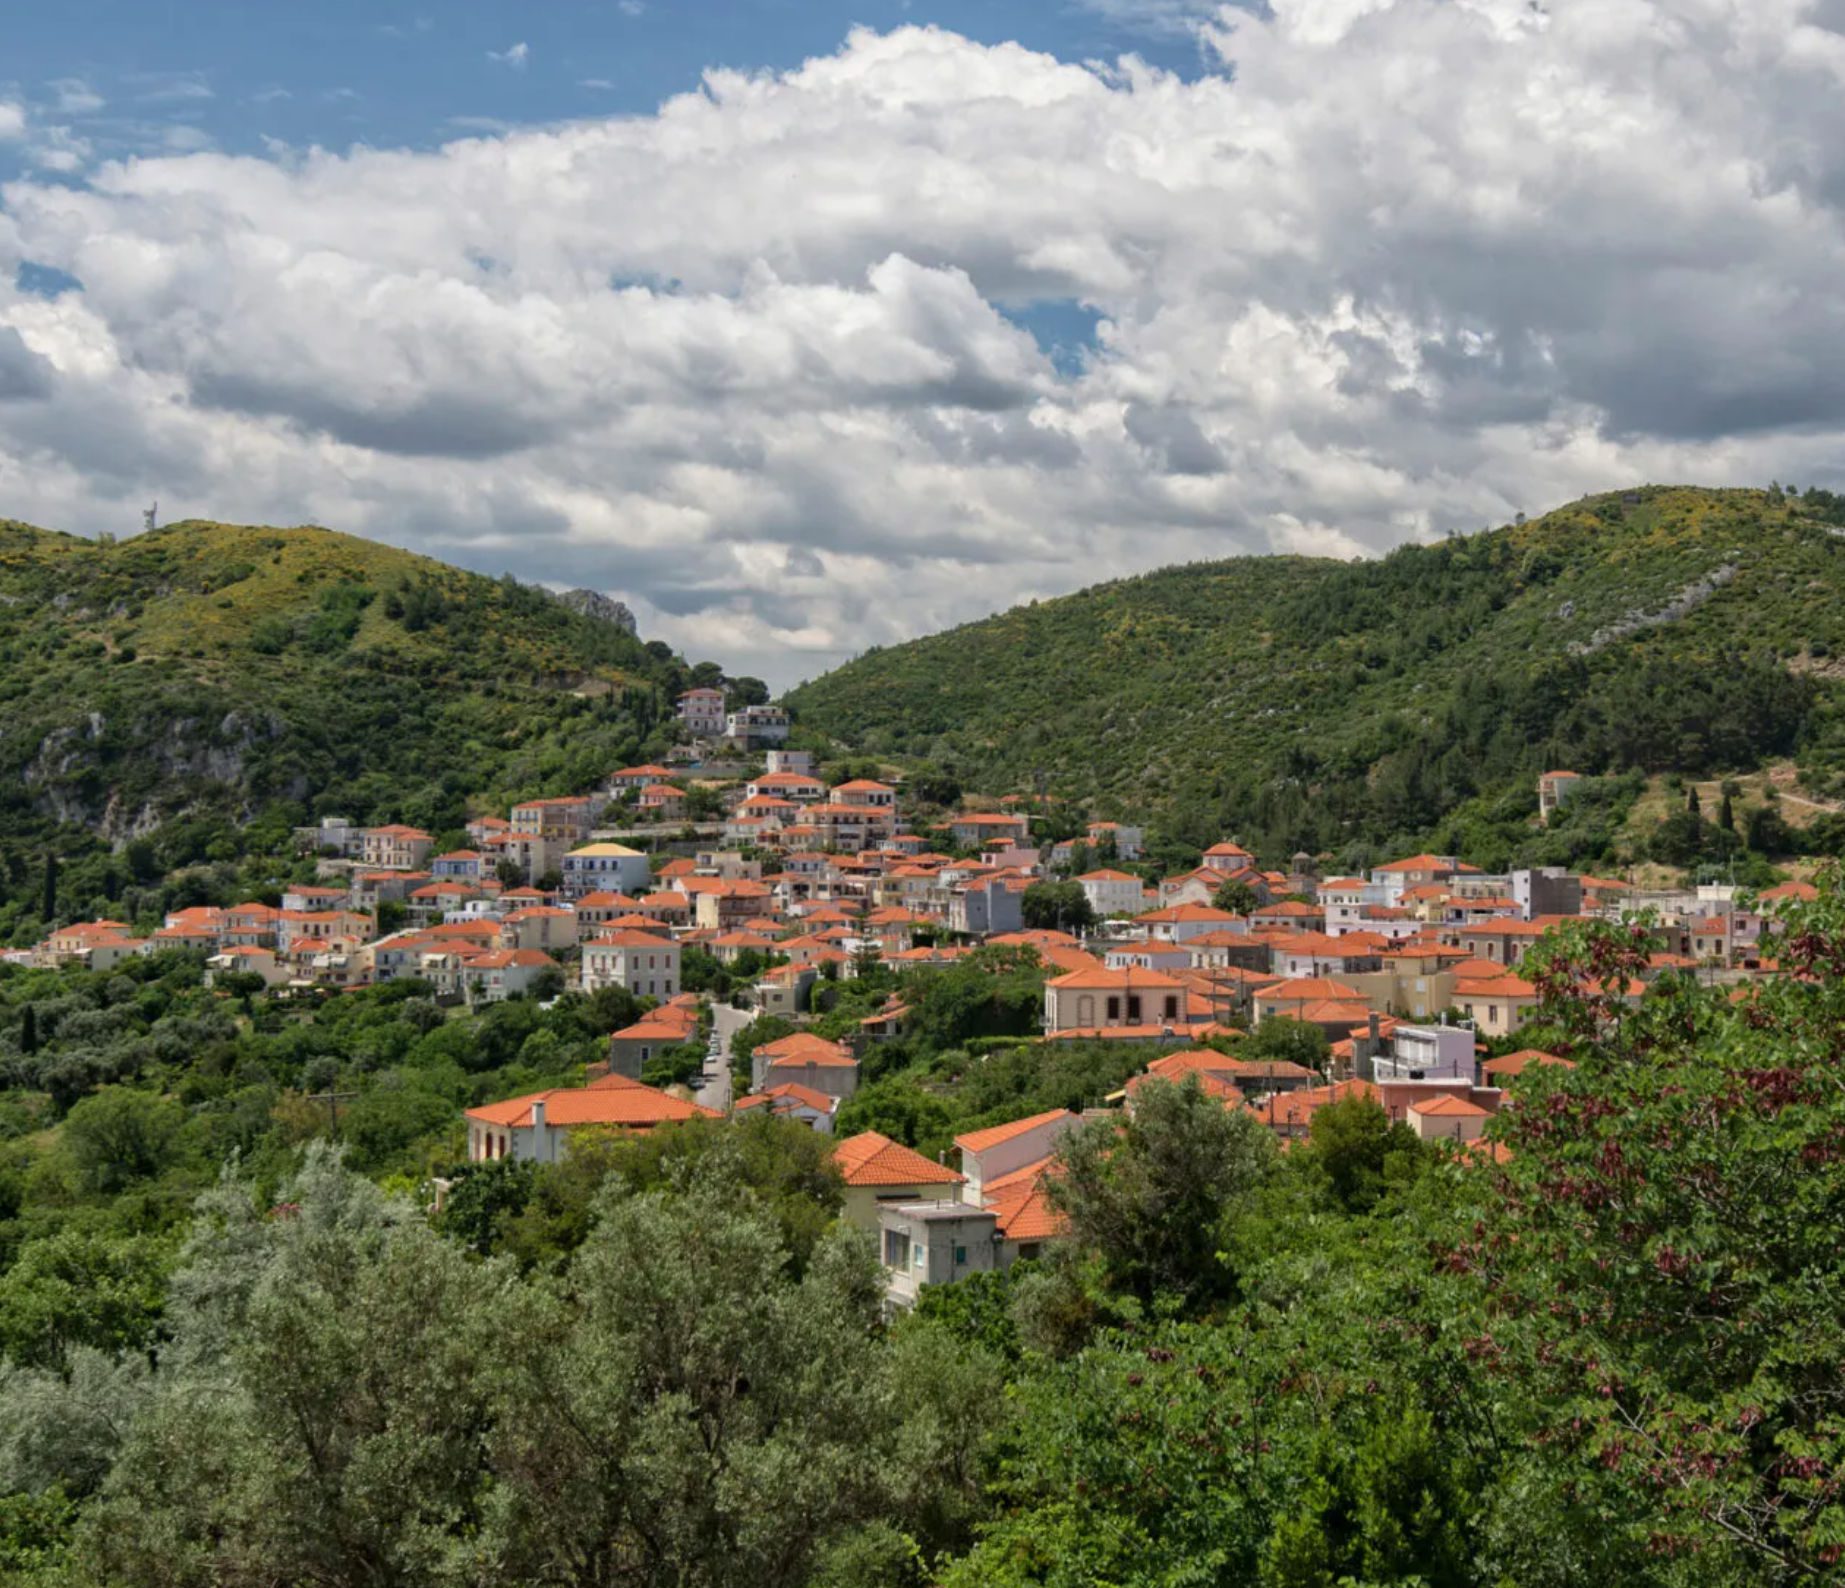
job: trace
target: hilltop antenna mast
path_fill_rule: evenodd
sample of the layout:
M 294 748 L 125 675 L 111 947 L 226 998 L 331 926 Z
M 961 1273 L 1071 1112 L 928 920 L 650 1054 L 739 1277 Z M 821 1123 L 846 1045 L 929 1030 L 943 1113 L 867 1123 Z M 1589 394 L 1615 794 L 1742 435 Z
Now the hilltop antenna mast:
M 157 528 L 158 501 L 156 500 L 142 512 L 144 531 L 150 531 Z

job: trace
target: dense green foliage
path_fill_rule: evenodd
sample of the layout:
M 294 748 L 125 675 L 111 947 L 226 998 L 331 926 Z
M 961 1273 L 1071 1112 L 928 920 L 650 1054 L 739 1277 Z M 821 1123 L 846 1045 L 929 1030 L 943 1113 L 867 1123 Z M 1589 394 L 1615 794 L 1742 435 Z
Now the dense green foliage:
M 571 610 L 538 588 L 473 575 L 379 544 L 324 530 L 185 524 L 106 544 L 0 522 L 0 940 L 34 932 L 43 921 L 172 904 L 156 885 L 180 868 L 219 866 L 286 848 L 288 826 L 334 812 L 360 822 L 403 820 L 437 833 L 457 829 L 468 812 L 533 796 L 582 792 L 617 766 L 660 753 L 671 740 L 671 700 L 692 674 L 668 649 Z M 273 866 L 237 880 L 251 886 L 277 880 Z M 47 891 L 46 855 L 65 857 Z
M 1653 488 L 1581 501 L 1539 520 L 1354 563 L 1272 556 L 1173 568 L 1035 604 L 918 642 L 874 651 L 790 695 L 805 724 L 867 752 L 921 758 L 990 793 L 1040 787 L 1100 814 L 1155 817 L 1164 835 L 1197 846 L 1232 832 L 1273 863 L 1300 849 L 1363 858 L 1432 844 L 1483 864 L 1583 862 L 1603 856 L 1636 789 L 1621 773 L 1748 770 L 1773 757 L 1799 755 L 1810 793 L 1828 796 L 1845 780 L 1845 715 L 1830 672 L 1845 643 L 1845 554 L 1830 501 L 1757 491 Z M 1608 786 L 1547 831 L 1533 832 L 1536 774 L 1558 766 L 1596 776 Z
M 521 998 L 472 1013 L 438 1006 L 424 984 L 406 979 L 303 1003 L 253 1001 L 205 985 L 198 956 L 172 953 L 128 962 L 112 973 L 0 968 L 0 1336 L 15 1330 L 6 1262 L 26 1259 L 67 1232 L 103 1230 L 155 1237 L 183 1225 L 193 1200 L 232 1156 L 270 1183 L 285 1172 L 306 1142 L 328 1137 L 344 1145 L 350 1166 L 376 1176 L 426 1176 L 459 1158 L 461 1109 L 542 1086 L 580 1083 L 586 1065 L 604 1058 L 606 1034 L 638 1016 L 639 1005 L 619 987 L 561 997 L 548 1010 Z M 60 1267 L 88 1258 L 60 1248 Z M 29 1021 L 35 1033 L 29 1052 L 18 1040 Z

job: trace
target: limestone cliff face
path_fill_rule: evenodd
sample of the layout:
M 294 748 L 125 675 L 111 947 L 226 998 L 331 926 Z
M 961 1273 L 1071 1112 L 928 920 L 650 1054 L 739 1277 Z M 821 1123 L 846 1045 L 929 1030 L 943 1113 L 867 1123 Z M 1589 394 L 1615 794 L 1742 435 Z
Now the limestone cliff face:
M 625 603 L 601 592 L 580 588 L 558 594 L 557 598 L 560 603 L 579 614 L 617 627 L 630 634 L 636 633 L 636 618 Z

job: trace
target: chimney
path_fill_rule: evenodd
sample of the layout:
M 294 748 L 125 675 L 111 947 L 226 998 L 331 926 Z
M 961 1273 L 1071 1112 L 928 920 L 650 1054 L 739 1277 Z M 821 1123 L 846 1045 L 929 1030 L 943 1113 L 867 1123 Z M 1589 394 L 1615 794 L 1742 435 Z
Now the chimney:
M 535 1145 L 542 1140 L 546 1124 L 545 1113 L 545 1100 L 541 1097 L 533 1099 L 530 1110 L 535 1141 Z

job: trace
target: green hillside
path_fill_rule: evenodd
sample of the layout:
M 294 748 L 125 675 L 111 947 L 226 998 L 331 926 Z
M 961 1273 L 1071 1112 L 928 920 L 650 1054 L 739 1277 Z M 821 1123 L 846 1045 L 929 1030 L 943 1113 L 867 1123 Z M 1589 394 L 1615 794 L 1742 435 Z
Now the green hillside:
M 1536 773 L 1557 766 L 1595 774 L 1748 770 L 1775 756 L 1800 755 L 1808 794 L 1826 795 L 1845 756 L 1833 676 L 1845 641 L 1845 553 L 1839 501 L 1824 494 L 1655 487 L 1585 499 L 1537 520 L 1357 562 L 1265 556 L 1176 567 L 1031 605 L 910 644 L 874 651 L 790 694 L 804 724 L 868 754 L 921 758 L 988 792 L 1043 790 L 1096 814 L 1150 813 L 1171 836 L 1197 842 L 1231 831 L 1273 856 L 1447 839 L 1503 853 L 1530 829 Z
M 223 861 L 273 845 L 282 827 L 327 812 L 453 829 L 481 801 L 579 790 L 657 741 L 664 701 L 686 672 L 664 645 L 647 646 L 617 625 L 574 612 L 539 589 L 475 575 L 387 546 L 318 528 L 269 529 L 183 522 L 119 543 L 102 543 L 0 522 L 0 910 L 38 899 L 43 851 L 57 849 L 73 887 L 111 849 L 142 881 L 193 861 Z

